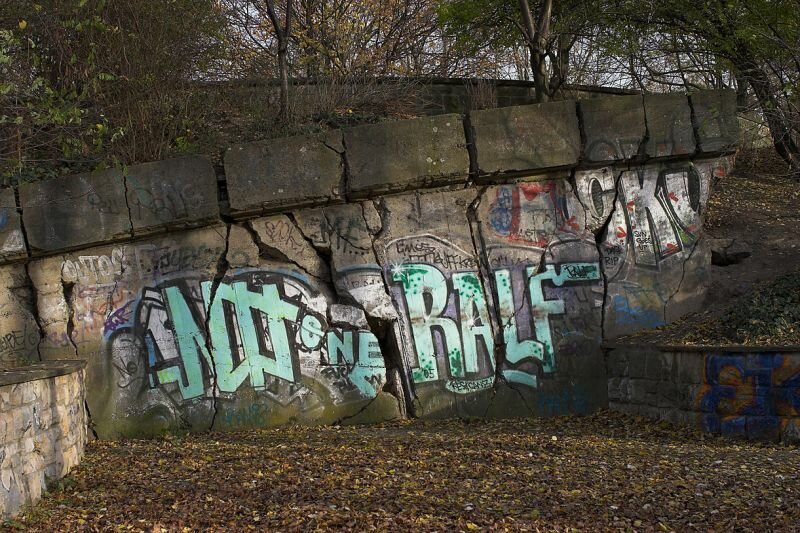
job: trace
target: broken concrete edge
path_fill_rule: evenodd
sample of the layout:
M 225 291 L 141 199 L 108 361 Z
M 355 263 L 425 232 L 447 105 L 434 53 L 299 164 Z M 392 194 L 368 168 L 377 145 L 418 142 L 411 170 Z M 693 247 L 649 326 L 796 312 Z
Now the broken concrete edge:
M 22 367 L 17 367 L 12 369 L 0 370 L 0 386 L 4 386 L 42 379 L 65 375 L 76 371 L 85 369 L 87 365 L 87 360 L 77 359 L 79 360 L 54 360 L 36 363 Z
M 647 104 L 661 95 L 633 95 L 621 97 L 574 102 L 557 102 L 473 112 L 466 115 L 445 115 L 358 126 L 317 135 L 290 137 L 252 143 L 243 146 L 295 143 L 303 139 L 316 139 L 328 150 L 335 152 L 339 175 L 335 176 L 336 188 L 329 193 L 306 194 L 280 201 L 257 201 L 246 207 L 238 209 L 225 205 L 224 198 L 216 198 L 217 210 L 199 217 L 193 212 L 177 219 L 150 225 L 136 225 L 133 212 L 144 207 L 166 212 L 172 207 L 143 202 L 132 193 L 142 189 L 129 181 L 128 176 L 146 168 L 157 168 L 179 161 L 204 161 L 214 190 L 222 183 L 229 193 L 234 187 L 226 157 L 236 146 L 226 151 L 225 178 L 220 181 L 209 161 L 204 156 L 184 156 L 151 163 L 145 163 L 113 171 L 121 175 L 125 191 L 124 202 L 127 213 L 125 228 L 66 245 L 43 248 L 30 240 L 31 227 L 25 229 L 25 250 L 8 257 L 0 257 L 0 263 L 19 261 L 29 256 L 44 257 L 110 242 L 119 242 L 127 239 L 214 224 L 227 216 L 239 220 L 305 207 L 321 206 L 374 197 L 379 194 L 392 194 L 420 188 L 431 188 L 449 185 L 468 186 L 471 177 L 479 184 L 500 184 L 532 175 L 562 170 L 589 169 L 622 164 L 641 164 L 700 156 L 709 157 L 735 153 L 736 142 L 704 142 L 696 139 L 694 153 L 666 154 L 654 157 L 652 153 L 642 156 L 639 150 L 628 149 L 621 157 L 600 159 L 587 157 L 587 144 L 598 140 L 586 134 L 592 127 L 591 107 L 613 106 L 623 98 L 635 98 L 640 104 L 644 133 L 637 130 L 636 140 L 642 148 L 651 134 L 647 130 Z M 490 172 L 481 172 L 478 145 L 484 141 L 476 129 L 476 117 L 520 113 L 535 107 L 538 111 L 571 105 L 575 110 L 574 116 L 580 145 L 578 157 L 570 158 L 569 164 L 531 166 L 527 168 L 498 168 Z M 390 180 L 368 186 L 354 185 L 352 154 L 364 148 L 359 146 L 359 131 L 361 138 L 373 131 L 412 128 L 439 120 L 459 124 L 458 140 L 451 135 L 451 141 L 463 148 L 464 167 L 455 172 L 427 173 L 414 172 L 401 182 Z M 710 107 L 718 110 L 716 116 L 726 124 L 733 124 L 736 119 L 728 116 L 734 109 L 724 103 L 731 99 L 727 91 L 697 91 L 687 96 L 695 138 L 701 137 L 702 123 L 708 112 L 702 111 L 699 116 L 696 102 L 703 100 L 706 109 Z M 24 226 L 27 202 L 23 201 L 16 207 Z M 406 160 L 403 153 L 382 154 L 390 160 Z M 35 182 L 14 187 L 16 197 L 21 189 L 47 182 Z M 514 132 L 509 132 L 507 139 L 497 142 L 514 142 Z M 85 217 L 85 210 L 78 209 L 74 217 Z M 665 98 L 673 98 L 684 93 L 668 93 Z M 604 132 L 618 137 L 620 132 Z M 60 179 L 73 179 L 69 176 Z

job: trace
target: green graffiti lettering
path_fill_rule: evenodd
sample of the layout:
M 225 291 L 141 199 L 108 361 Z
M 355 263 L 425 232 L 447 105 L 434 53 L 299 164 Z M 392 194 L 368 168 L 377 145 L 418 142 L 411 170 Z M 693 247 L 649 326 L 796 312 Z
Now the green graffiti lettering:
M 477 344 L 479 337 L 483 342 L 489 355 L 490 369 L 493 373 L 493 360 L 492 356 L 494 349 L 493 333 L 491 328 L 486 301 L 480 282 L 476 273 L 467 272 L 453 274 L 452 278 L 454 287 L 458 297 L 461 328 L 461 336 L 464 347 L 465 370 L 469 373 L 477 373 L 479 369 Z M 463 375 L 452 372 L 453 377 L 459 377 Z M 459 367 L 461 362 L 459 357 Z
M 411 370 L 415 382 L 437 381 L 439 379 L 433 335 L 433 329 L 437 327 L 442 334 L 446 349 L 461 351 L 461 341 L 458 327 L 453 319 L 443 316 L 447 307 L 449 292 L 446 279 L 440 271 L 432 266 L 415 264 L 396 267 L 392 273 L 393 281 L 400 283 L 408 312 L 419 366 Z M 451 369 L 455 377 L 464 377 L 463 368 Z M 430 302 L 430 310 L 426 304 L 426 294 Z
M 161 384 L 172 383 L 177 383 L 183 398 L 188 399 L 199 397 L 204 394 L 204 387 L 202 369 L 202 359 L 204 359 L 209 368 L 213 368 L 213 363 L 206 347 L 205 335 L 199 326 L 186 300 L 178 287 L 168 287 L 163 292 L 164 298 L 169 315 L 174 328 L 177 344 L 183 365 L 183 377 L 180 368 L 175 366 L 156 371 L 157 379 Z

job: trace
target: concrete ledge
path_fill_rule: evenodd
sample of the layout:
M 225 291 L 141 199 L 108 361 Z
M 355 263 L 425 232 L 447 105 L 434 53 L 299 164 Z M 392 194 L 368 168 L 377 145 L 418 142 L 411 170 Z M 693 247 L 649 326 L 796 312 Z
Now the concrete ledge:
M 320 204 L 338 200 L 342 197 L 341 185 L 343 172 L 341 155 L 343 151 L 340 130 L 324 134 L 300 136 L 267 140 L 231 147 L 225 153 L 225 169 L 231 209 L 238 215 L 255 214 L 296 207 Z
M 645 114 L 642 95 L 582 100 L 578 102 L 585 140 L 584 161 L 591 163 L 601 163 L 631 159 L 637 155 L 640 146 L 646 135 Z
M 19 188 L 23 219 L 31 252 L 36 256 L 131 237 L 132 229 L 126 200 L 124 179 L 121 171 L 115 169 L 88 174 L 67 176 L 45 181 L 22 184 Z
M 183 157 L 131 166 L 126 169 L 125 181 L 127 202 L 130 212 L 134 235 L 138 236 L 167 229 L 192 227 L 219 221 L 219 207 L 216 177 L 213 167 L 208 159 L 203 157 Z
M 0 387 L 15 384 L 47 378 L 65 375 L 85 368 L 88 363 L 84 360 L 54 360 L 45 362 L 28 365 L 7 370 L 0 370 Z
M 685 94 L 675 93 L 644 95 L 644 106 L 648 132 L 648 139 L 645 147 L 647 156 L 653 158 L 687 155 L 694 153 L 696 147 L 688 98 Z
M 522 172 L 575 165 L 580 155 L 580 133 L 575 102 L 565 101 L 543 104 L 476 111 L 469 116 L 474 131 L 478 166 L 481 173 Z
M 739 128 L 737 114 L 736 96 L 734 91 L 729 90 L 698 91 L 689 95 L 690 100 L 694 114 L 694 126 L 697 132 L 699 151 L 709 153 L 730 152 L 736 150 L 739 139 Z
M 372 194 L 404 190 L 432 185 L 466 182 L 470 164 L 461 115 L 450 114 L 433 117 L 359 126 L 343 130 L 349 176 L 349 192 L 354 197 L 364 197 Z

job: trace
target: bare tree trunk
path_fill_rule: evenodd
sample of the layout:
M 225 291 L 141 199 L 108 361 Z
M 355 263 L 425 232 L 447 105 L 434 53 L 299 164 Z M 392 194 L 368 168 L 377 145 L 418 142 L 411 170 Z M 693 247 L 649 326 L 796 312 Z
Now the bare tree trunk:
M 289 90 L 288 61 L 288 44 L 291 33 L 292 5 L 292 0 L 286 0 L 286 7 L 284 24 L 282 26 L 279 20 L 274 7 L 275 0 L 266 0 L 268 16 L 275 32 L 278 47 L 277 52 L 279 76 L 280 80 L 280 117 L 284 122 L 288 122 L 290 115 Z
M 540 9 L 535 26 L 530 7 L 527 0 L 518 0 L 523 23 L 523 29 L 530 54 L 530 59 L 535 91 L 536 102 L 546 102 L 549 98 L 547 87 L 547 74 L 545 61 L 550 22 L 552 11 L 552 0 L 544 0 Z
M 550 78 L 548 91 L 550 96 L 555 95 L 566 81 L 569 74 L 569 62 L 570 52 L 574 42 L 574 36 L 563 33 L 558 35 L 558 51 L 552 63 L 552 73 Z
M 793 136 L 793 129 L 791 123 L 775 97 L 775 90 L 767 74 L 753 61 L 746 55 L 739 55 L 735 60 L 742 79 L 746 81 L 752 88 L 767 123 L 773 142 L 776 151 L 789 166 L 789 174 L 795 180 L 800 181 L 800 149 Z

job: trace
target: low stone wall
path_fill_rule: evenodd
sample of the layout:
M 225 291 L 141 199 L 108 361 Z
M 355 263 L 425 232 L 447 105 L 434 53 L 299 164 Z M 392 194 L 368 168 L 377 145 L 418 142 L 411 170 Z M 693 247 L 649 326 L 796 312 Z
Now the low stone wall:
M 14 516 L 21 506 L 37 501 L 46 489 L 47 483 L 64 477 L 82 458 L 87 438 L 87 422 L 84 404 L 84 361 L 59 361 L 36 364 L 17 370 L 0 372 L 0 518 Z
M 601 341 L 640 329 L 663 324 L 697 307 L 703 299 L 709 252 L 702 233 L 702 217 L 712 184 L 730 171 L 739 134 L 732 92 L 711 91 L 688 94 L 632 95 L 512 107 L 358 126 L 321 134 L 260 141 L 229 147 L 221 170 L 202 157 L 186 157 L 23 185 L 8 193 L 7 224 L 0 229 L 0 274 L 12 290 L 0 293 L 0 361 L 79 359 L 87 361 L 87 402 L 99 437 L 266 426 L 290 422 L 315 423 L 371 422 L 410 416 L 531 416 L 590 412 L 608 405 Z
M 610 409 L 697 428 L 702 431 L 757 440 L 800 442 L 800 347 L 741 348 L 721 347 L 654 347 L 618 344 L 607 352 L 608 390 Z

